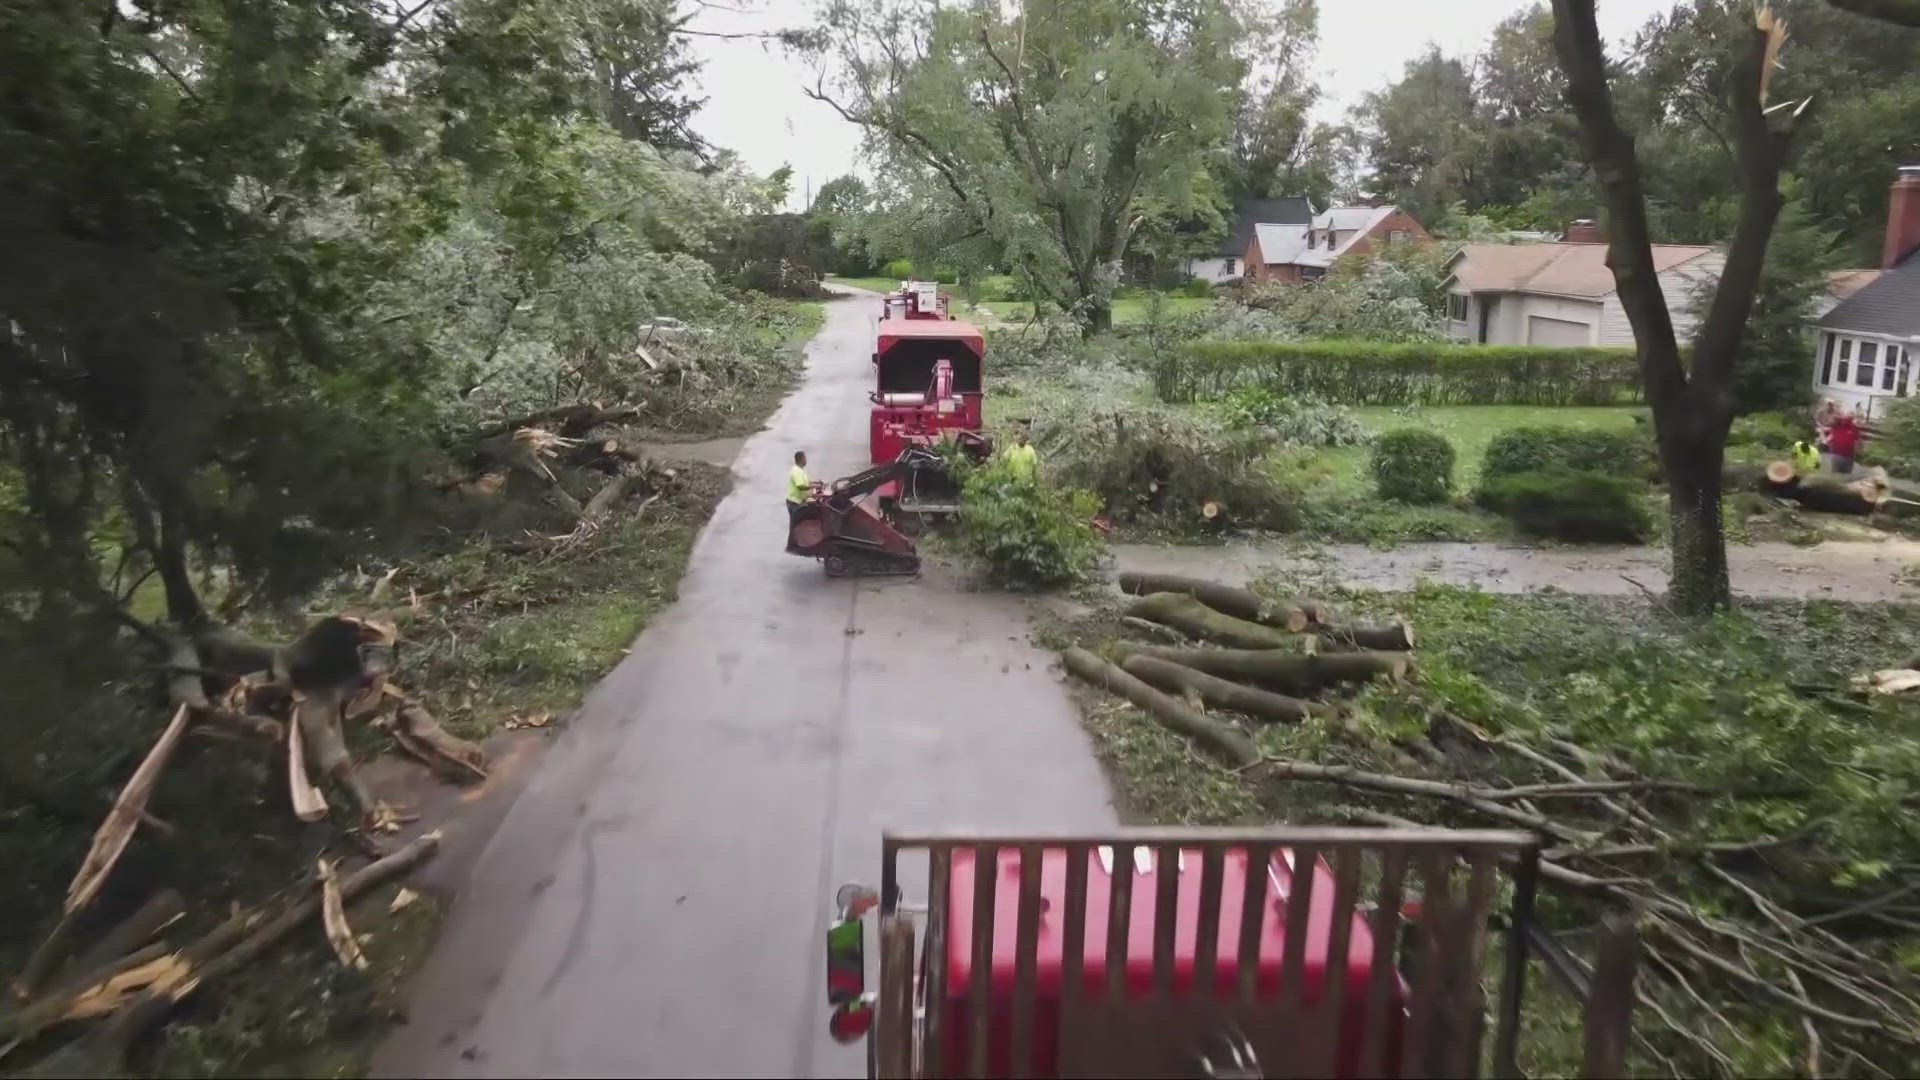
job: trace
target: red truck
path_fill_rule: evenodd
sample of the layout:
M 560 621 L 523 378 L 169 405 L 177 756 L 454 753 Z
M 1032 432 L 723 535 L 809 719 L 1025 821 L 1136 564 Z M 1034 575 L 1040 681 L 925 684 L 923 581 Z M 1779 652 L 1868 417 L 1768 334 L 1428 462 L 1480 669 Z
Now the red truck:
M 1106 836 L 886 836 L 879 889 L 844 885 L 836 898 L 840 916 L 827 933 L 827 982 L 836 1039 L 867 1039 L 870 1077 L 1463 1077 L 1480 1075 L 1484 1058 L 1502 1075 L 1517 1074 L 1516 1051 L 1540 840 L 1527 833 L 1433 829 L 1304 828 L 1271 830 L 1123 829 Z M 1589 1067 L 1607 1076 L 1623 1042 L 1633 986 L 1631 967 L 1591 986 Z M 902 898 L 902 856 L 925 856 L 927 904 L 916 909 Z M 879 910 L 879 990 L 867 993 L 862 915 Z M 1486 949 L 1498 906 L 1506 907 L 1498 955 Z M 1491 1003 L 1481 991 L 1490 960 L 1499 991 Z M 1482 1052 L 1490 1005 L 1495 1005 L 1491 1054 Z

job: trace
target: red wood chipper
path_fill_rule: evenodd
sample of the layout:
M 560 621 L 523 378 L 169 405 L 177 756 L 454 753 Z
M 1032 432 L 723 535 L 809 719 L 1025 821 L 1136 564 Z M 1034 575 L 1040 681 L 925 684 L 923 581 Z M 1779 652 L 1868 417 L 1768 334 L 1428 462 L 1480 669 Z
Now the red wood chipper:
M 877 467 L 896 461 L 908 447 L 927 448 L 944 439 L 954 439 L 966 452 L 984 460 L 992 446 L 982 434 L 984 340 L 977 327 L 948 315 L 949 299 L 932 283 L 910 281 L 884 299 L 873 357 L 876 384 L 870 392 L 870 462 Z M 921 515 L 951 514 L 958 511 L 958 492 L 946 471 L 916 470 L 900 480 L 882 486 L 876 493 L 882 512 L 890 517 L 899 512 Z
M 1102 836 L 886 836 L 880 887 L 842 886 L 827 940 L 827 986 L 836 1040 L 867 1039 L 869 1077 L 1463 1077 L 1480 1075 L 1484 1057 L 1500 1075 L 1517 1075 L 1516 1046 L 1538 858 L 1538 838 L 1518 832 L 1311 828 L 1255 831 L 1174 829 L 1128 830 Z M 1589 1069 L 1622 1046 L 1633 984 L 1630 964 L 1624 975 L 1594 976 L 1588 1013 Z M 902 898 L 903 856 L 924 857 L 927 902 L 915 907 Z M 878 909 L 878 989 L 868 993 L 863 914 Z M 1489 923 L 1506 907 L 1497 973 L 1484 980 Z M 1489 1003 L 1482 986 L 1497 985 L 1491 1047 L 1483 1041 Z

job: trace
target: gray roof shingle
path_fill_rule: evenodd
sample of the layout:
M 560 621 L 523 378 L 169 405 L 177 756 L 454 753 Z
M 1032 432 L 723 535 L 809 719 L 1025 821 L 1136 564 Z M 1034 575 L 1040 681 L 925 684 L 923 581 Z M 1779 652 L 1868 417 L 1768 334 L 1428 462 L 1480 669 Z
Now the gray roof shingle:
M 1831 309 L 1818 323 L 1822 327 L 1901 337 L 1920 336 L 1920 252 L 1915 252 L 1895 267 L 1886 271 Z
M 1238 257 L 1243 255 L 1254 236 L 1255 226 L 1260 224 L 1305 226 L 1311 222 L 1313 215 L 1311 203 L 1305 196 L 1244 200 L 1236 204 L 1230 229 L 1217 250 L 1217 255 Z

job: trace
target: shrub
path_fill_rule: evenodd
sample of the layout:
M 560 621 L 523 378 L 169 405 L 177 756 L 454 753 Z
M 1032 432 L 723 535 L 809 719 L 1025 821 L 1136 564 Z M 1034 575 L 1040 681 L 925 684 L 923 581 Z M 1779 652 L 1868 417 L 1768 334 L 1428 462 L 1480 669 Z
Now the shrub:
M 886 262 L 880 269 L 880 276 L 902 280 L 908 280 L 914 278 L 914 268 L 911 260 L 903 259 L 897 259 Z
M 1395 343 L 1351 340 L 1274 341 L 1204 341 L 1189 343 L 1179 372 L 1156 386 L 1165 401 L 1182 402 L 1218 396 L 1241 385 L 1259 385 L 1288 396 L 1308 394 L 1349 405 L 1609 405 L 1637 403 L 1642 389 L 1633 350 L 1614 348 L 1554 348 L 1430 342 Z
M 1382 435 L 1374 442 L 1370 465 L 1377 492 L 1382 499 L 1417 505 L 1432 505 L 1447 502 L 1452 495 L 1455 452 L 1448 440 L 1437 433 L 1420 429 L 1400 429 Z
M 1481 473 L 1483 479 L 1520 473 L 1593 470 L 1604 467 L 1610 474 L 1642 480 L 1649 478 L 1655 463 L 1653 449 L 1645 435 L 1637 430 L 1612 431 L 1561 425 L 1542 425 L 1507 429 L 1493 438 L 1484 456 Z
M 1114 520 L 1190 528 L 1208 524 L 1200 510 L 1209 500 L 1223 507 L 1231 524 L 1290 530 L 1298 525 L 1297 495 L 1273 476 L 1266 462 L 1278 441 L 1262 429 L 1234 430 L 1210 415 L 1111 400 L 1095 408 L 1082 401 L 1047 410 L 1034 418 L 1033 436 L 1047 475 L 1095 493 Z
M 1090 520 L 1099 511 L 1098 499 L 1088 491 L 1059 489 L 1016 478 L 999 462 L 968 471 L 963 485 L 959 540 L 964 551 L 979 563 L 990 582 L 1008 589 L 1035 591 L 1066 587 L 1088 580 L 1097 567 L 1104 547 Z
M 1186 282 L 1179 287 L 1180 294 L 1192 298 L 1210 298 L 1213 293 L 1213 284 L 1204 279 L 1195 278 Z
M 1481 505 L 1508 518 L 1523 531 L 1575 540 L 1640 542 L 1651 533 L 1652 524 L 1640 484 L 1619 477 L 1588 471 L 1552 469 L 1510 473 L 1484 478 L 1476 497 Z
M 1289 399 L 1263 387 L 1242 387 L 1229 394 L 1219 405 L 1221 415 L 1231 427 L 1239 429 L 1260 428 L 1273 435 L 1281 445 L 1296 447 L 1318 447 L 1359 445 L 1367 441 L 1370 433 L 1347 408 L 1309 397 Z
M 1747 414 L 1734 420 L 1728 438 L 1728 445 L 1747 445 L 1778 450 L 1789 450 L 1794 442 L 1803 439 L 1811 441 L 1813 434 L 1811 422 L 1806 416 L 1781 412 Z

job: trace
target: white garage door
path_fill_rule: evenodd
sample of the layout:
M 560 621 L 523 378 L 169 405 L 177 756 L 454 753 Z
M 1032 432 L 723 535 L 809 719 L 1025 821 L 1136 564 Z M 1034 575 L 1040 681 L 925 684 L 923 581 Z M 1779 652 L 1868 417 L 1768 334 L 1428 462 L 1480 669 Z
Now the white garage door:
M 1529 316 L 1527 330 L 1528 344 L 1554 346 L 1587 346 L 1593 342 L 1593 331 L 1590 324 L 1538 316 Z

